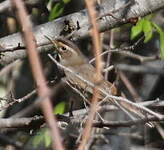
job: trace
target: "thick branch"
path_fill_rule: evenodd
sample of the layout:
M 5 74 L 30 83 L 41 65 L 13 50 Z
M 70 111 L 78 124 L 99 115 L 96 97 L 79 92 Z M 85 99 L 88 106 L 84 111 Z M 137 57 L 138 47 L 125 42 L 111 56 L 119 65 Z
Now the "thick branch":
M 35 117 L 25 118 L 1 118 L 0 121 L 0 128 L 26 128 L 24 127 L 33 128 L 33 130 L 36 126 L 37 124 L 37 127 L 41 125 L 44 121 L 43 116 L 33 116 Z M 145 124 L 152 121 L 158 122 L 162 122 L 164 119 L 164 117 L 159 120 L 158 118 L 154 117 L 150 117 L 139 119 L 134 120 L 120 121 L 105 121 L 107 122 L 98 121 L 94 120 L 93 122 L 93 126 L 96 127 L 100 128 L 107 127 L 111 127 L 115 128 L 122 127 L 132 127 L 130 126 Z M 77 110 L 74 112 L 79 111 L 80 113 L 81 114 L 76 115 L 72 118 L 68 116 L 68 114 L 61 115 L 57 115 L 58 121 L 62 121 L 65 122 L 70 123 L 70 122 L 78 124 L 81 122 L 81 119 L 79 119 L 79 115 L 82 117 L 84 115 L 86 115 L 82 113 L 84 112 L 80 110 Z M 85 122 L 83 122 L 82 124 L 84 127 Z
M 122 0 L 118 0 L 116 4 L 114 0 L 110 1 L 106 0 L 98 7 L 97 8 L 97 14 L 99 14 L 99 16 L 103 16 L 112 12 L 114 17 L 110 16 L 103 17 L 100 19 L 98 19 L 99 27 L 100 27 L 100 31 L 105 31 L 110 29 L 121 25 L 121 24 L 129 22 L 129 18 L 144 16 L 150 13 L 158 10 L 164 7 L 164 1 L 158 0 L 135 0 L 135 2 L 123 8 L 121 6 L 125 5 Z M 76 39 L 83 38 L 90 35 L 89 34 L 90 24 L 89 24 L 87 15 L 86 10 L 82 10 L 82 11 L 65 16 L 55 20 L 35 27 L 34 30 L 34 34 L 38 45 L 41 45 L 38 47 L 41 51 L 50 49 L 51 47 L 50 45 L 46 46 L 47 40 L 44 35 L 46 35 L 50 37 L 58 37 L 62 33 L 64 26 L 64 21 L 67 20 L 72 20 L 76 27 L 78 21 L 80 28 L 71 35 Z M 17 34 L 10 35 L 0 39 L 0 46 L 4 48 L 2 50 L 11 48 L 12 49 L 19 46 L 18 45 L 20 42 L 20 46 L 24 46 L 21 37 L 19 33 L 15 33 Z M 21 50 L 12 52 L 7 52 L 2 56 L 1 57 L 1 64 L 6 64 L 20 58 L 24 58 L 26 55 L 24 49 Z M 44 45 L 44 48 L 41 46 L 42 45 Z M 121 8 L 120 10 L 118 9 Z

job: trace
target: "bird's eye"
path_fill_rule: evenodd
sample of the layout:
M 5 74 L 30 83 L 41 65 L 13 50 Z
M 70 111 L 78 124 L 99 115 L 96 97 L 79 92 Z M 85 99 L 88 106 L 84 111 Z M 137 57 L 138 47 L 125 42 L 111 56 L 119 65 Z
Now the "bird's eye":
M 64 52 L 66 49 L 66 47 L 61 47 L 61 48 Z

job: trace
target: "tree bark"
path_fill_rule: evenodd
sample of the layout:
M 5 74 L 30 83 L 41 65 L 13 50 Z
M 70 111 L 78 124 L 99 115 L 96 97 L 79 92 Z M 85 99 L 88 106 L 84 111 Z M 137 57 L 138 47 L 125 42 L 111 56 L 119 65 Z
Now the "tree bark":
M 130 4 L 127 6 L 125 6 L 127 2 L 124 0 L 106 0 L 100 5 L 96 7 L 97 14 L 101 17 L 105 14 L 110 14 L 107 16 L 103 17 L 100 19 L 98 19 L 99 28 L 100 32 L 107 31 L 105 30 L 109 30 L 112 28 L 120 26 L 123 24 L 128 23 L 130 18 L 142 17 L 158 10 L 164 7 L 164 1 L 160 0 L 132 0 Z M 90 25 L 88 21 L 88 18 L 86 10 L 82 10 L 82 11 L 65 16 L 57 19 L 51 22 L 50 22 L 34 27 L 33 30 L 38 48 L 39 51 L 45 51 L 49 50 L 53 47 L 45 37 L 46 36 L 50 37 L 55 38 L 61 35 L 65 26 L 65 20 L 71 20 L 73 23 L 76 29 L 71 33 L 74 40 L 76 40 L 89 36 L 89 33 Z M 10 63 L 17 59 L 21 59 L 25 57 L 26 57 L 25 49 L 20 47 L 24 46 L 24 42 L 22 40 L 21 35 L 20 33 L 16 33 L 2 38 L 0 38 L 0 46 L 3 48 L 0 48 L 0 52 L 4 51 L 6 49 L 12 49 L 11 51 L 7 52 L 3 52 L 0 59 L 0 63 L 3 65 Z

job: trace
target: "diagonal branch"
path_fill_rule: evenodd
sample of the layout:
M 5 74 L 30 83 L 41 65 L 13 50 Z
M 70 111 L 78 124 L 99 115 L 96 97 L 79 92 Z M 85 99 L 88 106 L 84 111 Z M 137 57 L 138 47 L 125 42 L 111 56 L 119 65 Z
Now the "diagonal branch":
M 104 0 L 102 4 L 98 6 L 96 10 L 100 17 L 106 14 L 109 14 L 109 12 L 114 12 L 112 16 L 116 16 L 117 19 L 114 18 L 109 16 L 102 17 L 102 18 L 98 20 L 99 28 L 100 31 L 102 32 L 129 22 L 129 19 L 132 18 L 141 17 L 156 11 L 164 7 L 164 1 L 158 0 L 135 0 L 135 3 L 130 5 L 130 6 L 122 8 L 123 5 L 125 5 L 122 0 L 118 0 L 116 3 L 115 0 Z M 87 36 L 89 36 L 89 32 L 90 26 L 86 10 L 82 10 L 82 11 L 65 16 L 55 20 L 35 27 L 33 31 L 37 42 L 38 48 L 41 51 L 49 50 L 53 47 L 47 42 L 49 42 L 45 37 L 45 35 L 51 37 L 57 37 L 62 33 L 64 26 L 64 21 L 67 20 L 71 20 L 75 25 L 79 22 L 80 29 L 76 30 L 72 33 L 73 38 L 77 40 L 78 39 L 83 38 Z M 24 46 L 20 33 L 16 33 L 5 37 L 0 39 L 0 46 L 4 48 L 1 50 L 8 49 L 13 49 L 19 45 Z M 19 52 L 18 50 L 13 52 L 7 52 L 2 56 L 1 57 L 1 64 L 6 64 L 11 62 L 17 59 L 23 58 L 26 56 L 25 49 L 19 49 Z M 113 11 L 116 10 L 118 11 Z
M 51 132 L 52 140 L 52 144 L 53 150 L 57 149 L 62 150 L 64 149 L 62 144 L 61 143 L 61 139 L 57 125 L 57 123 L 56 119 L 53 114 L 53 111 L 50 99 L 49 98 L 49 90 L 47 86 L 46 87 L 46 82 L 44 77 L 43 72 L 38 54 L 36 51 L 36 47 L 34 37 L 33 35 L 31 23 L 27 15 L 27 13 L 23 2 L 21 1 L 23 0 L 13 0 L 12 3 L 14 9 L 15 7 L 17 15 L 16 13 L 19 20 L 22 30 L 23 39 L 27 48 L 27 55 L 28 55 L 32 71 L 33 76 L 36 83 L 37 88 L 39 97 L 41 98 L 45 97 L 43 101 L 39 103 L 44 115 L 44 117 L 46 121 L 50 128 Z
M 109 94 L 101 88 L 98 87 L 97 89 L 101 92 L 108 98 L 113 102 L 114 100 L 114 102 L 118 107 L 120 106 L 127 109 L 129 111 L 134 113 L 139 116 L 139 117 L 144 118 L 146 114 L 152 115 L 158 118 L 159 119 L 163 118 L 163 115 L 157 113 L 137 103 L 134 103 L 125 98 L 118 96 L 114 96 Z M 75 73 L 70 69 L 64 66 L 59 63 L 50 55 L 49 56 L 54 62 L 55 63 L 61 68 L 71 73 L 75 76 L 79 78 L 81 80 L 86 83 L 90 86 L 94 88 L 95 86 L 95 84 L 85 79 L 81 76 Z

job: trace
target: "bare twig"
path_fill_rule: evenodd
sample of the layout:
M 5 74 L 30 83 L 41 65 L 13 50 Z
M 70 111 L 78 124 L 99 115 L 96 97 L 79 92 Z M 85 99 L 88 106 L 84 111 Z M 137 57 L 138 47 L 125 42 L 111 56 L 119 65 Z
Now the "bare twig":
M 114 49 L 114 30 L 111 30 L 110 33 L 109 48 L 106 62 L 106 66 L 104 67 L 108 68 L 110 64 L 111 52 L 110 51 L 113 47 Z M 108 76 L 109 72 L 110 71 L 105 72 L 104 78 L 106 79 L 104 80 L 108 80 Z
M 139 103 L 142 104 L 140 105 L 151 107 L 164 107 L 164 100 L 161 100 L 158 98 L 154 100 L 151 100 Z
M 136 102 L 137 102 L 141 101 L 141 97 L 138 95 L 137 91 L 136 91 L 131 83 L 127 78 L 123 72 L 119 71 L 119 75 L 121 79 L 131 94 Z
M 130 127 L 135 125 L 144 124 L 145 124 L 152 121 L 159 122 L 164 121 L 164 116 L 159 120 L 157 117 L 153 116 L 154 117 L 150 116 L 149 117 L 137 119 L 136 120 L 118 121 L 104 121 L 106 122 L 98 121 L 94 120 L 93 123 L 93 127 L 103 128 L 104 127 L 111 127 L 115 128 L 122 127 Z M 35 125 L 37 122 L 39 126 L 40 125 L 44 122 L 43 118 L 44 120 L 43 116 L 35 116 L 33 117 L 25 118 L 27 117 L 18 118 L 1 118 L 0 121 L 1 122 L 0 127 L 3 128 L 14 128 L 27 127 L 32 128 L 34 123 Z M 58 121 L 63 121 L 68 123 L 72 122 L 73 123 L 81 124 L 81 119 L 78 118 L 85 118 L 83 117 L 87 115 L 87 113 L 86 109 L 79 109 L 81 110 L 76 110 L 72 112 L 74 114 L 72 118 L 71 116 L 70 118 L 69 113 L 68 113 L 61 115 L 56 115 Z M 85 120 L 82 124 L 83 127 L 85 124 Z M 104 109 L 104 107 L 103 107 L 100 109 Z
M 101 53 L 100 55 L 101 57 L 109 53 L 110 52 L 117 52 L 121 50 L 119 49 L 111 49 L 113 50 L 108 50 Z M 95 60 L 95 58 L 92 58 L 89 62 L 91 65 Z M 106 49 L 108 49 L 107 47 Z
M 128 127 L 139 124 L 144 124 L 148 122 L 155 121 L 160 121 L 164 120 L 164 117 L 163 117 L 159 120 L 158 118 L 154 117 L 147 117 L 149 118 L 144 118 L 135 120 L 125 121 L 115 121 L 103 122 L 105 123 L 101 122 L 94 123 L 94 127 L 100 127 L 98 128 L 109 127 L 115 127 L 113 128 L 120 127 Z
M 155 99 L 156 100 L 151 100 L 143 102 L 137 103 L 143 106 L 149 107 L 153 107 L 155 108 L 160 106 L 160 107 L 164 106 L 164 102 L 163 100 Z M 114 111 L 119 109 L 115 106 L 110 104 L 106 104 L 104 105 L 99 105 L 98 107 L 98 111 L 104 111 L 102 112 L 107 111 Z M 86 109 L 79 109 L 81 110 L 77 110 L 73 111 L 74 116 L 79 115 L 83 115 L 87 113 Z M 67 113 L 63 115 L 68 116 L 69 116 L 69 113 Z
M 103 68 L 103 72 L 105 72 L 105 73 L 110 71 L 114 69 L 114 66 L 112 65 L 108 67 L 104 69 Z
M 39 96 L 42 98 L 43 97 L 46 99 L 40 103 L 40 105 L 42 109 L 46 120 L 51 130 L 52 140 L 52 146 L 54 150 L 57 148 L 60 150 L 62 150 L 64 149 L 62 144 L 61 143 L 61 138 L 58 129 L 56 119 L 54 118 L 52 106 L 49 97 L 49 90 L 47 86 L 46 85 L 45 79 L 43 75 L 43 73 L 38 55 L 36 51 L 36 47 L 34 38 L 32 30 L 32 26 L 30 21 L 27 15 L 27 13 L 23 3 L 22 0 L 13 0 L 12 3 L 13 7 L 16 8 L 19 21 L 20 21 L 20 24 L 23 30 L 22 31 L 24 39 L 27 49 L 27 53 L 29 57 L 30 62 L 32 71 L 37 87 Z
M 136 73 L 139 73 L 152 74 L 164 75 L 164 71 L 162 67 L 161 69 L 159 65 L 159 68 L 152 66 L 150 66 L 146 65 L 148 66 L 144 65 L 133 65 L 123 64 L 119 64 L 115 66 L 116 68 L 120 70 L 125 71 Z
M 164 140 L 164 130 L 159 123 L 155 123 L 155 125 L 157 129 L 163 140 Z
M 93 50 L 96 60 L 96 77 L 95 82 L 96 84 L 101 82 L 102 78 L 101 72 L 102 70 L 102 62 L 100 54 L 101 54 L 100 38 L 96 21 L 96 13 L 94 9 L 94 2 L 93 0 L 87 1 L 89 0 L 85 0 L 86 5 L 88 12 L 91 24 L 92 24 L 91 35 L 92 36 Z M 78 150 L 84 150 L 85 147 L 87 143 L 91 133 L 92 126 L 93 120 L 95 116 L 97 109 L 97 108 L 96 104 L 98 99 L 99 94 L 99 90 L 98 92 L 97 87 L 95 87 L 93 91 L 93 95 L 91 104 L 90 113 L 89 113 L 85 128 L 84 129 L 82 136 L 82 140 L 78 148 Z
M 130 50 L 131 51 L 135 49 L 139 44 L 140 42 L 144 40 L 145 36 L 143 36 L 137 40 L 133 45 L 126 47 L 121 48 L 124 50 L 128 50 L 129 51 Z
M 1 124 L 0 122 L 0 128 L 12 128 L 25 127 L 30 126 L 30 125 L 33 121 L 35 122 L 40 121 L 40 122 L 42 121 L 43 123 L 43 116 L 33 116 L 35 117 L 25 118 L 1 118 L 0 120 Z
M 5 105 L 0 107 L 0 111 L 1 111 L 15 104 L 16 103 L 20 103 L 28 99 L 35 94 L 36 94 L 36 90 L 34 90 L 32 91 L 23 97 L 21 98 L 16 99 L 12 99 L 12 102 L 10 102 L 6 104 Z M 3 101 L 3 98 L 2 99 Z M 7 101 L 7 100 L 6 99 L 6 101 Z
M 115 104 L 119 107 L 119 105 L 121 105 L 130 111 L 133 112 L 137 115 L 141 117 L 144 117 L 145 115 L 145 113 L 151 114 L 151 115 L 155 116 L 160 119 L 163 118 L 163 115 L 157 113 L 145 107 L 138 103 L 134 103 L 125 98 L 117 96 L 115 96 L 111 95 L 99 87 L 97 89 L 101 92 L 111 100 L 114 100 Z M 70 69 L 62 65 L 56 61 L 53 57 L 49 55 L 49 56 L 58 66 L 71 73 L 77 77 L 81 80 L 86 83 L 90 86 L 94 88 L 95 86 L 95 84 L 85 79 L 81 76 L 80 76 L 74 72 Z
M 123 56 L 133 58 L 139 60 L 141 63 L 151 61 L 156 60 L 160 57 L 156 56 L 142 56 L 131 52 L 129 51 L 122 50 L 114 52 L 120 54 Z
M 0 76 L 2 76 L 10 71 L 16 64 L 21 63 L 21 60 L 17 60 L 12 63 L 6 66 L 0 70 Z
M 143 38 L 142 36 L 139 40 L 132 45 L 127 47 L 117 48 L 110 48 L 110 51 L 109 49 L 108 51 L 109 47 L 105 45 L 102 46 L 107 50 L 103 52 L 99 55 L 102 56 L 103 56 L 109 53 L 118 53 L 123 56 L 133 58 L 139 60 L 140 62 L 144 62 L 149 61 L 156 60 L 160 57 L 156 56 L 148 56 L 150 57 L 146 56 L 143 56 L 136 54 L 132 52 L 131 51 L 135 49 L 135 48 L 143 39 Z M 89 63 L 93 63 L 95 60 L 95 58 L 94 58 L 90 60 Z

